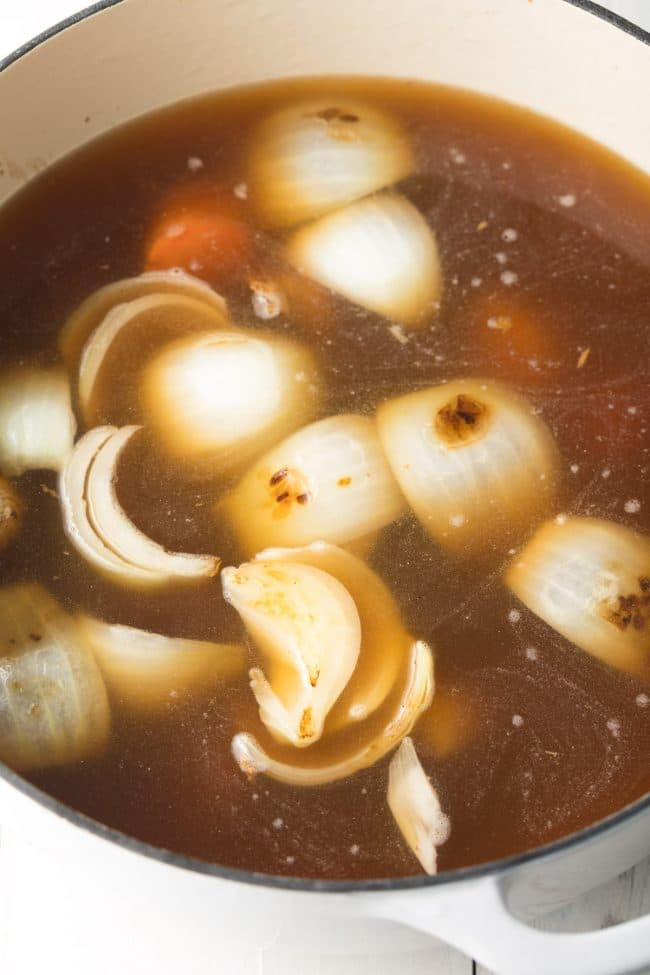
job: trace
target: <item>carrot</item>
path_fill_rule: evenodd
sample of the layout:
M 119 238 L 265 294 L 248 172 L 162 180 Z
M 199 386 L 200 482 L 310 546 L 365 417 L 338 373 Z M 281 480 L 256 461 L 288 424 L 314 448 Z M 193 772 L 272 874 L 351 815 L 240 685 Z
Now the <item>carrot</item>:
M 160 215 L 154 222 L 146 244 L 145 268 L 150 271 L 179 267 L 213 284 L 222 286 L 244 273 L 253 248 L 253 231 L 246 219 L 244 207 L 231 190 L 217 186 L 202 185 L 173 193 L 163 205 Z

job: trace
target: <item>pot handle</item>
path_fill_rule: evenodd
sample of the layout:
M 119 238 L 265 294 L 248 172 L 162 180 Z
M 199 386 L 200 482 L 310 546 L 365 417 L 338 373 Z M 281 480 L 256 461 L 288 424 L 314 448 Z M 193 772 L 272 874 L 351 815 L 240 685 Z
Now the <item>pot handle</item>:
M 535 929 L 513 915 L 507 904 L 501 883 L 494 877 L 452 890 L 436 890 L 435 902 L 421 889 L 392 895 L 373 913 L 428 933 L 462 951 L 498 975 L 565 975 L 638 975 L 650 968 L 650 914 L 600 930 L 583 933 L 556 933 Z

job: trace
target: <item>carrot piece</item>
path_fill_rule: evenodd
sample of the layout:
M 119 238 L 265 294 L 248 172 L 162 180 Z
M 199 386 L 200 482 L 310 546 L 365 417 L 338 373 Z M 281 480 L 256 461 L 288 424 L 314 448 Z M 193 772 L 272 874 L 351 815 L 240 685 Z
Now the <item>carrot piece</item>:
M 245 270 L 253 248 L 253 233 L 240 202 L 232 192 L 217 186 L 201 186 L 174 193 L 164 205 L 161 213 L 154 223 L 146 245 L 145 266 L 147 270 L 160 270 L 177 267 L 217 285 L 227 284 L 234 276 L 240 277 Z

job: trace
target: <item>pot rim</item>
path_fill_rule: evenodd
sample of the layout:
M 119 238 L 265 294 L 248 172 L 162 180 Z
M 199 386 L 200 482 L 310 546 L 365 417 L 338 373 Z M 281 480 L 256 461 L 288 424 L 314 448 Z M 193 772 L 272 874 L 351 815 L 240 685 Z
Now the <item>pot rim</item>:
M 505 873 L 533 862 L 557 856 L 583 843 L 587 843 L 645 813 L 650 814 L 650 793 L 594 824 L 560 839 L 511 856 L 473 866 L 458 868 L 435 875 L 353 881 L 327 880 L 277 875 L 229 867 L 176 852 L 145 842 L 104 824 L 58 800 L 26 780 L 17 772 L 0 762 L 0 777 L 21 793 L 74 826 L 81 828 L 126 850 L 172 866 L 230 881 L 271 888 L 316 893 L 387 892 L 425 888 L 442 888 L 456 882 L 479 880 L 498 873 Z M 0 60 L 0 73 L 56 35 L 92 16 L 119 4 L 125 0 L 100 0 L 57 23 L 34 37 Z M 590 0 L 562 0 L 570 5 L 583 10 L 650 46 L 650 33 L 615 13 Z

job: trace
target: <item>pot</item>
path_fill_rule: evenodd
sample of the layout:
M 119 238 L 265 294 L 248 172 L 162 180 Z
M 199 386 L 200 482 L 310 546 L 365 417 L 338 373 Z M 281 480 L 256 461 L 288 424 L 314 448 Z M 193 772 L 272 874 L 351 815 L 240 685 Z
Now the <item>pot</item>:
M 346 0 L 345 4 L 302 0 L 274 4 L 256 0 L 105 0 L 48 32 L 5 61 L 0 76 L 1 157 L 0 202 L 50 162 L 111 127 L 146 111 L 209 89 L 286 75 L 360 73 L 418 77 L 479 90 L 527 106 L 586 133 L 650 173 L 650 142 L 647 113 L 650 96 L 649 36 L 586 0 L 460 0 L 448 3 L 425 0 Z M 343 953 L 422 946 L 422 932 L 462 949 L 496 972 L 515 975 L 618 975 L 650 967 L 650 916 L 589 934 L 551 934 L 532 929 L 526 922 L 542 911 L 559 906 L 637 863 L 650 852 L 650 796 L 568 839 L 510 859 L 429 878 L 363 883 L 313 882 L 246 873 L 190 859 L 141 843 L 103 826 L 48 797 L 7 768 L 0 766 L 0 816 L 27 856 L 38 850 L 40 884 L 30 892 L 40 938 L 46 937 L 56 971 L 111 972 L 259 972 L 269 946 L 286 945 L 306 959 L 321 951 Z

